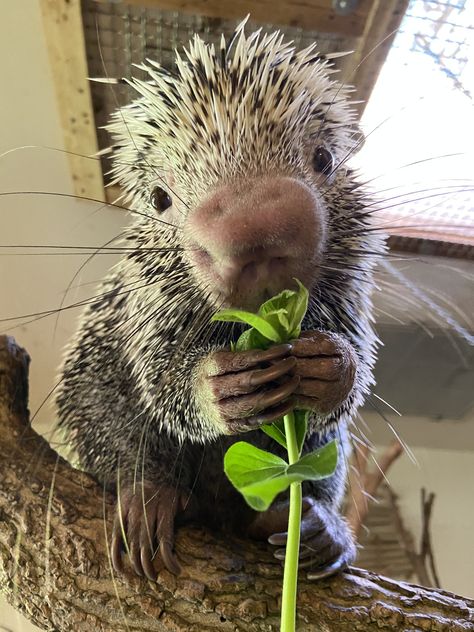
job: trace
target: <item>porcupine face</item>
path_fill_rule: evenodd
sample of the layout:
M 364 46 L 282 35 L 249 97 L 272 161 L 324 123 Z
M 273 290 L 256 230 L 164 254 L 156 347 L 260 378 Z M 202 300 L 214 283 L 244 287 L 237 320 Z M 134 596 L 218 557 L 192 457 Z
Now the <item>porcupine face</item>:
M 195 36 L 183 58 L 177 55 L 177 74 L 170 74 L 151 62 L 143 66 L 149 77 L 149 82 L 131 81 L 141 97 L 117 114 L 109 127 L 116 141 L 117 163 L 114 168 L 116 179 L 128 192 L 134 208 L 180 227 L 177 236 L 185 250 L 185 256 L 198 283 L 221 305 L 254 308 L 265 299 L 283 289 L 294 285 L 294 276 L 311 288 L 317 283 L 321 264 L 331 238 L 330 230 L 335 166 L 344 158 L 353 144 L 353 115 L 346 103 L 347 90 L 331 78 L 331 69 L 312 47 L 297 53 L 279 34 L 245 36 L 242 23 L 230 44 L 223 40 L 218 51 Z M 159 231 L 156 221 L 150 229 Z

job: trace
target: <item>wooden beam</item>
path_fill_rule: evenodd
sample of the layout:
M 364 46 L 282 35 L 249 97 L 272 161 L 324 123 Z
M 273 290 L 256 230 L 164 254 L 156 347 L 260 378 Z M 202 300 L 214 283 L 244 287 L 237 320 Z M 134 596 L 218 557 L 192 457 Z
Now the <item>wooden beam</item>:
M 58 105 L 64 136 L 64 144 L 67 151 L 89 156 L 94 155 L 98 150 L 93 111 L 89 85 L 86 55 L 81 13 L 80 0 L 40 0 L 44 31 L 57 98 Z M 100 162 L 69 154 L 69 160 L 76 195 L 104 199 L 103 179 Z
M 250 14 L 251 19 L 257 22 L 268 23 L 298 27 L 308 30 L 317 30 L 321 32 L 339 33 L 355 37 L 363 35 L 366 22 L 374 0 L 359 0 L 353 12 L 348 15 L 342 15 L 335 12 L 332 0 L 126 0 L 126 4 L 144 7 L 150 7 L 187 13 L 204 15 L 208 17 L 230 19 L 241 19 Z
M 366 25 L 357 49 L 351 59 L 343 81 L 353 84 L 356 88 L 355 99 L 361 101 L 357 108 L 360 117 L 361 117 L 398 30 L 408 7 L 409 0 L 374 0 L 370 13 L 367 17 Z

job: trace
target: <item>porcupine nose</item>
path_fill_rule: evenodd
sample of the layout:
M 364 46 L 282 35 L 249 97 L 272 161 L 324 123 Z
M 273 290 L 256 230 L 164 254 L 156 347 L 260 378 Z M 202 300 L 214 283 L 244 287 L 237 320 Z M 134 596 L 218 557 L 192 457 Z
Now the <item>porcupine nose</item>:
M 304 283 L 311 283 L 311 268 L 320 250 L 324 235 L 325 220 L 323 210 L 314 192 L 308 185 L 294 178 L 277 176 L 267 176 L 220 187 L 215 190 L 190 214 L 186 228 L 191 247 L 192 258 L 200 276 L 205 278 L 230 304 L 248 307 L 253 306 L 280 290 L 294 285 L 293 278 L 298 278 Z

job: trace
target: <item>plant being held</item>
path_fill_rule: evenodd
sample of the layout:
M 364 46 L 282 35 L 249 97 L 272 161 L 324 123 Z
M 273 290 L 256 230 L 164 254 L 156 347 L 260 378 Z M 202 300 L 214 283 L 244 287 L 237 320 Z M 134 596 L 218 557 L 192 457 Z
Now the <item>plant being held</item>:
M 294 632 L 296 619 L 296 596 L 302 503 L 302 482 L 306 480 L 316 481 L 330 476 L 334 473 L 337 463 L 337 446 L 335 440 L 311 453 L 301 456 L 307 429 L 309 410 L 293 410 L 277 421 L 260 428 L 288 451 L 288 461 L 243 441 L 233 444 L 225 454 L 224 469 L 227 476 L 236 489 L 241 493 L 250 507 L 257 511 L 266 511 L 278 494 L 290 488 L 289 514 L 282 597 L 281 632 Z M 226 309 L 214 315 L 213 320 L 249 324 L 250 328 L 244 331 L 232 348 L 233 352 L 254 349 L 268 349 L 271 345 L 284 343 L 299 337 L 301 333 L 301 324 L 307 309 L 308 301 L 308 290 L 297 280 L 298 291 L 286 290 L 262 304 L 256 314 L 240 310 Z

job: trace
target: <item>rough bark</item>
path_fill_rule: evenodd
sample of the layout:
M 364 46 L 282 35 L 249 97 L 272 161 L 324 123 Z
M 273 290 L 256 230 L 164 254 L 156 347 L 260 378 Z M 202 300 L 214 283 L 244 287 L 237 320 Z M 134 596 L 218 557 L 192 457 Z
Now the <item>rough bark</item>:
M 166 630 L 204 632 L 209 630 L 267 632 L 278 630 L 281 569 L 264 545 L 226 537 L 196 528 L 183 528 L 178 533 L 176 549 L 185 570 L 179 579 L 161 570 L 156 584 L 137 578 L 131 573 L 124 577 L 112 575 L 106 544 L 110 534 L 113 499 L 90 477 L 71 468 L 29 427 L 27 405 L 27 381 L 28 355 L 10 339 L 3 337 L 0 341 L 0 587 L 10 602 L 38 626 L 46 630 L 87 632 L 156 631 Z M 301 576 L 298 599 L 299 630 L 332 632 L 390 630 L 446 632 L 474 630 L 473 601 L 440 590 L 429 589 L 393 580 L 354 568 L 339 577 L 318 583 L 310 583 Z

